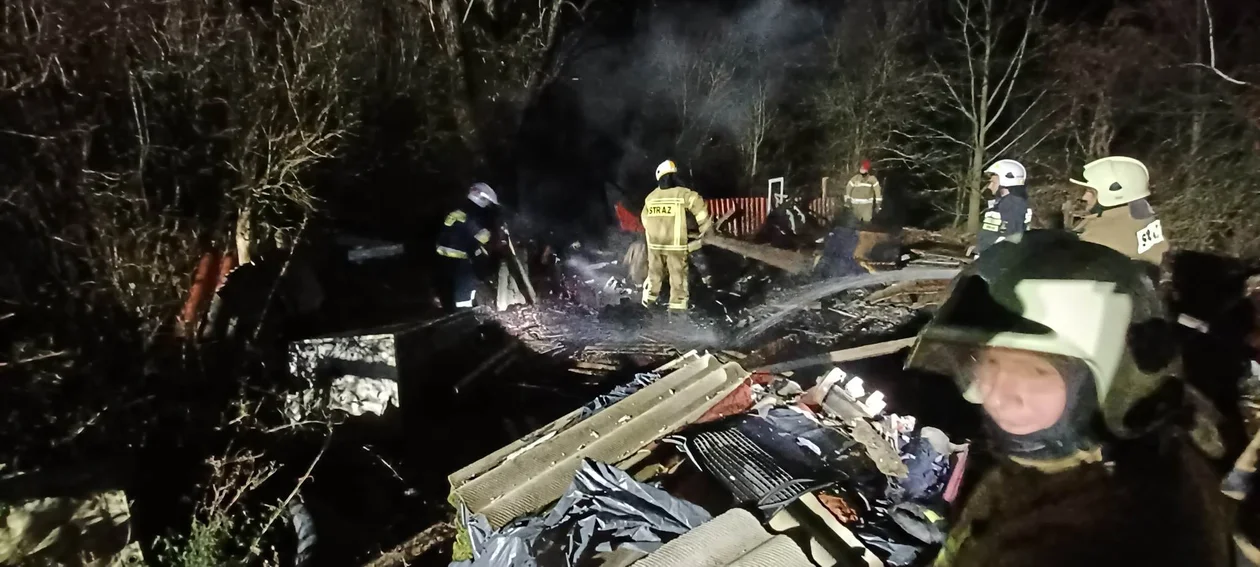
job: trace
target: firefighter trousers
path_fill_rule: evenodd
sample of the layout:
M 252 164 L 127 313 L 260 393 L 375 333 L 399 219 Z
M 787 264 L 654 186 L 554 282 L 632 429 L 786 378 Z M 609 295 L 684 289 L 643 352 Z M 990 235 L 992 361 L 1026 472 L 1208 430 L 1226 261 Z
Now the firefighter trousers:
M 851 210 L 858 221 L 865 223 L 871 222 L 875 214 L 875 208 L 873 204 L 865 203 L 855 203 L 851 205 Z
M 667 274 L 669 282 L 669 309 L 684 310 L 688 308 L 689 291 L 688 270 L 688 251 L 666 251 L 649 249 L 647 253 L 648 263 L 648 275 L 644 285 L 643 296 L 643 304 L 649 305 L 657 301 Z
M 465 308 L 474 307 L 476 291 L 479 282 L 473 262 L 469 259 L 438 256 L 436 273 L 438 280 L 437 285 L 442 306 L 445 312 L 452 312 Z

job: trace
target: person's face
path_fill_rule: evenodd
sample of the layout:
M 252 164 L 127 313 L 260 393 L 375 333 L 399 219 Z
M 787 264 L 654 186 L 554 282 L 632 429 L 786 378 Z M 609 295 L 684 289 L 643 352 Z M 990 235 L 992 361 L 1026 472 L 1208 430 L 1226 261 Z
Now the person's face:
M 865 167 L 860 167 L 859 170 L 860 174 L 865 175 L 869 173 L 869 168 Z
M 1001 429 L 1013 435 L 1026 435 L 1049 428 L 1059 420 L 1066 408 L 1067 388 L 1064 379 L 1052 363 L 1045 356 L 1032 352 L 1000 348 L 988 348 L 977 354 L 972 378 L 981 397 L 984 410 Z
M 1082 196 L 1081 200 L 1085 205 L 1087 209 L 1091 209 L 1096 205 L 1097 201 L 1097 193 L 1092 189 L 1087 189 Z
M 988 183 L 987 188 L 992 194 L 997 195 L 999 194 L 1000 185 L 999 184 L 999 179 L 997 175 L 990 175 Z

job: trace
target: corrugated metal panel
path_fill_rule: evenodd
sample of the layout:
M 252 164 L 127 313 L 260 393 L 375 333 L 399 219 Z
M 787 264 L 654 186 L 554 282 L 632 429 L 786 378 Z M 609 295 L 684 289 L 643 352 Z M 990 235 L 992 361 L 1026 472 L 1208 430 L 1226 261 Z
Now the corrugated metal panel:
M 770 535 L 750 512 L 736 508 L 724 513 L 675 539 L 648 556 L 635 563 L 635 567 L 718 567 L 726 565 L 770 539 Z
M 663 546 L 657 551 L 635 563 L 635 567 L 719 567 L 728 566 L 755 567 L 809 567 L 813 566 L 799 546 L 791 539 L 782 535 L 772 536 L 763 528 L 758 520 L 747 511 L 735 508 L 696 528 Z
M 465 470 L 453 474 L 451 479 L 472 478 L 461 485 L 454 487 L 454 492 L 472 511 L 484 514 L 492 525 L 498 528 L 519 517 L 539 510 L 558 499 L 570 483 L 583 458 L 617 464 L 643 447 L 693 421 L 741 384 L 749 373 L 734 363 L 723 364 L 711 355 L 704 355 L 605 410 L 550 437 L 520 448 L 495 467 L 478 476 Z
M 552 422 L 449 475 L 448 480 L 452 488 L 459 488 L 469 481 L 493 469 L 513 455 L 554 436 L 578 421 L 582 410 L 578 408 Z M 664 375 L 701 360 L 701 356 L 693 350 L 659 367 L 655 368 L 654 372 Z
M 814 567 L 796 543 L 788 537 L 783 535 L 777 535 L 736 560 L 730 563 L 730 567 Z

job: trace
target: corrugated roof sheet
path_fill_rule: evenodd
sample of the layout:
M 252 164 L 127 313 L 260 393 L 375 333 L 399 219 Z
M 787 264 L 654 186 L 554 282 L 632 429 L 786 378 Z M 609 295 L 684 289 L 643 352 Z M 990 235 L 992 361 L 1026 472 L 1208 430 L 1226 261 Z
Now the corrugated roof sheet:
M 517 518 L 540 510 L 558 499 L 572 480 L 584 457 L 614 465 L 632 455 L 641 448 L 693 422 L 742 383 L 750 373 L 734 363 L 722 364 L 715 356 L 690 353 L 667 367 L 677 368 L 659 380 L 593 416 L 575 424 L 576 414 L 571 414 L 449 476 L 456 496 L 473 512 L 485 515 L 492 526 L 498 528 Z

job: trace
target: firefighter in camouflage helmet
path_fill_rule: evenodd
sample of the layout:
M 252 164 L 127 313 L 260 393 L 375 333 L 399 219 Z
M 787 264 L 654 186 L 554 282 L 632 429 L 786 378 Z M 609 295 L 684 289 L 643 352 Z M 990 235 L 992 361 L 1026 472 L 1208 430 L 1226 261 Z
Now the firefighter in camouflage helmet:
M 1071 179 L 1071 182 L 1087 188 L 1086 201 L 1094 204 L 1073 229 L 1085 241 L 1098 243 L 1121 252 L 1130 257 L 1158 266 L 1169 249 L 1161 223 L 1147 199 L 1150 195 L 1148 170 L 1142 162 L 1129 157 L 1111 156 L 1084 165 L 1083 180 Z
M 1068 231 L 1031 231 L 1019 240 L 996 243 L 953 282 L 948 299 L 920 335 L 907 366 L 953 376 L 967 401 L 981 405 L 995 464 L 965 483 L 978 482 L 961 504 L 935 566 L 1228 566 L 1228 528 L 1212 467 L 1166 408 L 1182 383 L 1168 373 L 1174 362 L 1160 300 L 1146 271 L 1124 255 L 1093 243 L 1081 242 Z
M 648 263 L 648 277 L 644 284 L 642 303 L 648 307 L 657 301 L 667 274 L 670 287 L 668 306 L 670 310 L 683 311 L 689 308 L 688 255 L 700 246 L 699 240 L 689 240 L 687 214 L 694 217 L 700 237 L 711 229 L 712 223 L 705 201 L 697 192 L 683 186 L 678 179 L 678 168 L 672 160 L 665 160 L 656 169 L 657 188 L 646 197 L 641 217 L 646 236 Z

